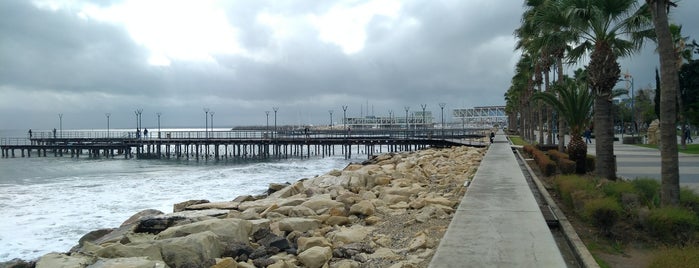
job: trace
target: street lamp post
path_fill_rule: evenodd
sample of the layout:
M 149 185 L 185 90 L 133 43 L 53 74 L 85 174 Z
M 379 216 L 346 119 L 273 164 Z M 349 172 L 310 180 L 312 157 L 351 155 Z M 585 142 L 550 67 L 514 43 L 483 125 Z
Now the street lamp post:
M 346 113 L 348 106 L 346 105 L 342 105 L 343 113 L 343 128 L 346 129 L 347 129 L 346 124 Z
M 409 129 L 408 112 L 410 107 L 409 106 L 405 106 L 404 108 L 405 112 L 405 116 L 406 130 L 406 136 L 407 134 L 407 130 Z
M 205 138 L 209 139 L 208 138 L 208 114 L 210 110 L 209 108 L 205 108 L 203 109 L 205 113 Z
M 269 115 L 270 111 L 265 111 L 266 117 L 266 129 L 265 134 L 268 135 L 269 129 Z
M 427 126 L 426 123 L 425 111 L 427 106 L 427 104 L 421 104 L 422 112 L 422 119 L 423 129 L 426 129 Z
M 105 113 L 105 115 L 107 119 L 107 138 L 111 137 L 110 136 L 110 119 L 111 113 Z
M 626 80 L 630 82 L 631 88 L 631 109 L 632 129 L 632 136 L 633 138 L 637 129 L 636 127 L 634 103 L 634 82 L 633 77 L 631 74 L 627 73 L 625 75 Z
M 61 113 L 58 114 L 59 118 L 59 126 L 60 134 L 60 138 L 63 138 L 62 131 L 62 120 L 63 114 Z
M 442 102 L 443 103 L 439 103 L 439 104 L 441 111 L 441 122 L 442 136 L 444 136 L 444 118 L 443 114 L 444 108 L 446 105 L 446 103 Z
M 215 138 L 214 133 L 214 122 L 213 124 L 214 114 L 216 114 L 212 111 L 209 112 L 211 118 L 211 122 L 210 125 L 211 129 L 210 133 L 212 138 Z
M 329 112 L 330 116 L 330 125 L 329 123 L 330 129 L 332 129 L 333 124 L 332 119 L 333 121 L 333 113 L 334 111 L 332 110 L 327 111 Z
M 274 130 L 273 137 L 276 137 L 277 127 L 277 113 L 279 109 L 279 107 L 273 107 L 274 115 Z
M 161 129 L 160 118 L 162 114 L 161 112 L 157 112 L 156 115 L 157 115 L 158 123 L 158 137 L 160 140 L 161 136 Z

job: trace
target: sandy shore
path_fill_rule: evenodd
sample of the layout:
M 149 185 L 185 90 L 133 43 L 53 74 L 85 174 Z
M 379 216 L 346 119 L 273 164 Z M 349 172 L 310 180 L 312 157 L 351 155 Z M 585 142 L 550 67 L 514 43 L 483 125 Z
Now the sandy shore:
M 36 261 L 37 267 L 426 267 L 450 222 L 454 211 L 465 191 L 464 183 L 472 178 L 485 152 L 485 148 L 454 147 L 442 149 L 429 149 L 407 153 L 383 154 L 361 164 L 351 164 L 342 170 L 334 170 L 323 175 L 300 180 L 292 184 L 271 184 L 269 193 L 261 196 L 241 196 L 231 201 L 211 202 L 204 200 L 192 200 L 176 204 L 171 214 L 153 210 L 142 211 L 128 219 L 118 228 L 93 231 L 82 238 L 69 253 L 49 253 Z

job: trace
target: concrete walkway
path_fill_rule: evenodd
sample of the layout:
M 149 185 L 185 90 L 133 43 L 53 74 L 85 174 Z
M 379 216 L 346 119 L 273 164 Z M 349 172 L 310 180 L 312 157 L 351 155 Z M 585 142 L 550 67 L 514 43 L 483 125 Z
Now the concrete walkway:
M 484 157 L 473 180 L 461 202 L 431 262 L 429 267 L 566 267 L 564 260 L 544 219 L 516 159 L 504 134 L 500 131 Z

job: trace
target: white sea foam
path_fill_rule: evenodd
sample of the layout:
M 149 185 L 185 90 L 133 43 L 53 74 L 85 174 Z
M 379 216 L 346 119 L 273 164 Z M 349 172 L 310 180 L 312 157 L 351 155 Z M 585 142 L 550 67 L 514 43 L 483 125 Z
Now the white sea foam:
M 96 229 L 117 227 L 130 216 L 144 209 L 157 209 L 167 213 L 172 211 L 172 204 L 191 199 L 207 199 L 213 201 L 231 200 L 239 195 L 262 193 L 271 182 L 290 182 L 303 178 L 321 174 L 336 168 L 343 168 L 349 161 L 339 157 L 304 160 L 289 160 L 242 164 L 224 164 L 145 160 L 94 160 L 47 157 L 49 158 L 0 159 L 0 244 L 0 262 L 18 258 L 30 260 L 50 252 L 66 252 L 86 233 Z

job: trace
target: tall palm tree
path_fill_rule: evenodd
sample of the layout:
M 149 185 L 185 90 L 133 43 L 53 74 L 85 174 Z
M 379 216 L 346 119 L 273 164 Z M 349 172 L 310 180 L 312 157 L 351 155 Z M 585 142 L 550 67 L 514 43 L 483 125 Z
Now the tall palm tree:
M 592 113 L 592 106 L 595 99 L 587 87 L 587 82 L 580 77 L 573 79 L 566 77 L 562 85 L 558 84 L 553 87 L 555 93 L 546 92 L 534 94 L 533 99 L 537 100 L 541 100 L 552 106 L 566 122 L 570 129 L 570 134 L 571 138 L 568 145 L 567 152 L 571 160 L 576 162 L 576 172 L 581 174 L 586 172 L 586 166 L 587 144 L 582 138 L 583 131 L 589 126 Z
M 653 36 L 650 14 L 646 7 L 637 8 L 636 0 L 616 0 L 610 1 L 588 0 L 560 0 L 559 4 L 563 7 L 570 23 L 569 29 L 579 37 L 579 42 L 570 53 L 569 57 L 576 62 L 589 52 L 590 58 L 588 69 L 588 80 L 592 91 L 595 97 L 594 108 L 594 129 L 596 140 L 596 175 L 612 180 L 616 179 L 613 144 L 612 89 L 620 77 L 620 67 L 617 61 L 618 57 L 627 56 L 639 50 L 645 38 L 649 38 Z
M 678 155 L 677 140 L 675 127 L 676 125 L 676 99 L 679 86 L 679 80 L 677 66 L 677 53 L 673 44 L 673 38 L 670 32 L 667 13 L 670 6 L 675 5 L 668 0 L 646 0 L 651 12 L 657 37 L 658 51 L 660 63 L 661 79 L 660 110 L 661 178 L 661 205 L 666 206 L 674 206 L 679 204 L 679 178 Z

